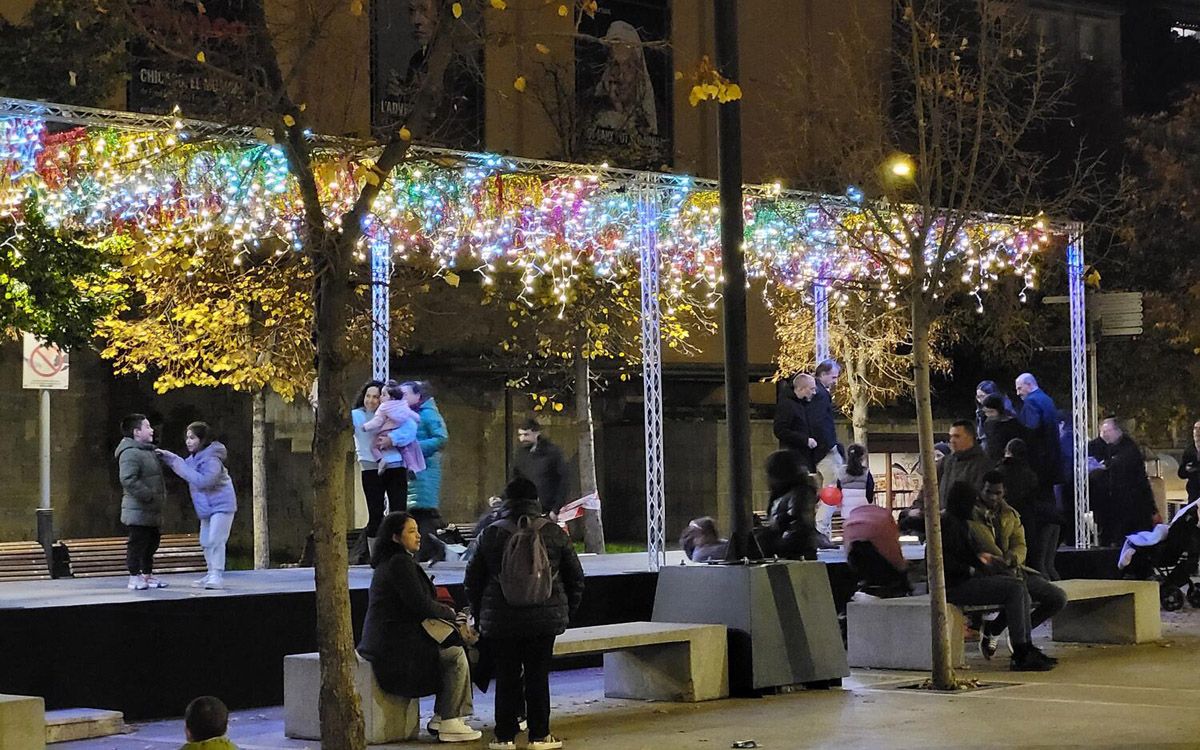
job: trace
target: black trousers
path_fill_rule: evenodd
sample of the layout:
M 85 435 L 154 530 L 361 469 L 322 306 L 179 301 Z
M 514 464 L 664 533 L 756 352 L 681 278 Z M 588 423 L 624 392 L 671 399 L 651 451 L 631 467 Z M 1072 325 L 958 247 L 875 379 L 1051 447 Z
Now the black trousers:
M 374 538 L 382 521 L 386 497 L 387 505 L 392 512 L 405 510 L 407 505 L 408 472 L 406 468 L 388 468 L 382 475 L 374 468 L 362 471 L 361 480 L 368 510 L 368 522 L 365 528 L 365 536 Z
M 144 574 L 148 575 L 153 572 L 153 557 L 159 546 L 161 534 L 159 527 L 152 526 L 128 525 L 129 536 L 127 544 L 127 567 L 130 575 Z
M 847 556 L 847 565 L 857 578 L 861 587 L 894 590 L 898 593 L 911 591 L 911 586 L 905 573 L 897 570 L 889 561 L 880 554 L 873 544 L 867 541 L 859 540 L 852 544 Z
M 555 636 L 535 636 L 531 637 L 491 640 L 495 663 L 495 734 L 498 741 L 513 741 L 519 732 L 518 720 L 523 708 L 527 713 L 529 739 L 535 740 L 544 738 L 550 734 L 550 701 L 549 674 Z

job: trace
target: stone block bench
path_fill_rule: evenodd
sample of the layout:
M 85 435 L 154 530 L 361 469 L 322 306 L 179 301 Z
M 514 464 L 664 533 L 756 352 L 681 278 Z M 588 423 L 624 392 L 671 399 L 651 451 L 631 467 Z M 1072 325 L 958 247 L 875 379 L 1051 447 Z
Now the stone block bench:
M 1068 595 L 1068 605 L 1050 622 L 1053 641 L 1099 643 L 1142 643 L 1162 638 L 1157 582 L 1147 581 L 1070 579 L 1054 582 Z M 928 671 L 932 665 L 929 596 L 925 595 L 859 602 L 850 600 L 847 605 L 847 657 L 851 667 Z M 963 664 L 963 612 L 995 611 L 995 606 L 972 606 L 961 609 L 951 605 L 949 611 L 952 656 L 954 665 Z
M 19 695 L 0 694 L 0 747 L 4 750 L 43 750 L 45 746 L 45 720 L 44 699 L 40 697 Z
M 419 730 L 419 701 L 407 699 L 384 692 L 376 681 L 370 664 L 355 652 L 356 660 L 353 677 L 355 688 L 362 700 L 366 736 L 368 744 L 381 744 L 415 739 Z M 284 733 L 289 738 L 316 740 L 321 738 L 319 711 L 320 677 L 319 656 L 316 652 L 284 656 Z
M 722 625 L 657 622 L 631 622 L 569 629 L 555 640 L 554 656 L 569 656 L 603 653 L 605 695 L 609 697 L 690 702 L 710 700 L 727 697 L 729 693 L 727 629 Z
M 633 622 L 570 629 L 556 639 L 553 655 L 560 657 L 604 653 L 605 696 L 635 699 L 694 702 L 728 697 L 727 627 L 720 625 L 647 622 Z M 386 693 L 378 686 L 369 663 L 357 655 L 353 681 L 362 701 L 368 745 L 413 740 L 419 732 L 419 702 Z M 284 732 L 288 738 L 320 740 L 319 707 L 320 672 L 317 652 L 284 656 Z

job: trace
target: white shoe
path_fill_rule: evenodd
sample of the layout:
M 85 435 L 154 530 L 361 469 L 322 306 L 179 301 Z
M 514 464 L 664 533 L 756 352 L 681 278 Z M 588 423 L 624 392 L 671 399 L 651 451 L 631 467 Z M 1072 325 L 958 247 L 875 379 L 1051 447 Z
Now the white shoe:
M 209 590 L 220 590 L 224 589 L 223 578 L 220 576 L 211 576 L 206 581 L 203 586 L 204 589 Z
M 202 588 L 208 583 L 210 579 L 210 575 L 205 574 L 205 576 L 192 582 L 191 587 Z
M 143 578 L 147 588 L 159 589 L 168 587 L 170 585 L 166 582 L 161 580 L 151 574 L 143 576 Z
M 438 727 L 437 736 L 439 741 L 448 743 L 473 741 L 482 738 L 482 732 L 471 727 L 461 718 L 451 718 L 449 719 L 442 719 Z
M 129 580 L 126 587 L 131 590 L 145 590 L 149 587 L 141 575 L 130 575 Z
M 862 591 L 856 591 L 852 596 L 851 600 L 855 602 L 861 603 L 877 601 L 881 598 Z
M 551 735 L 547 735 L 546 737 L 538 740 L 530 740 L 528 746 L 528 750 L 557 750 L 563 747 L 563 741 Z
M 489 742 L 488 747 L 489 750 L 516 750 L 517 746 L 515 741 L 501 741 L 497 739 L 494 739 Z

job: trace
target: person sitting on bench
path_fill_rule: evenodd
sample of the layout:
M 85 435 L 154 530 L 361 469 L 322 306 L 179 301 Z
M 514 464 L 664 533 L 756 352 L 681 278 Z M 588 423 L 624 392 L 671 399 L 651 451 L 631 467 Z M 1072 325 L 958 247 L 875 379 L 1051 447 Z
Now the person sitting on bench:
M 957 606 L 998 605 L 1006 617 L 1013 651 L 1010 667 L 1013 671 L 1047 671 L 1053 668 L 1054 662 L 1031 643 L 1030 611 L 1031 603 L 1024 582 L 1010 575 L 994 572 L 1004 561 L 979 548 L 969 528 L 978 502 L 978 492 L 967 482 L 955 482 L 946 493 L 946 509 L 941 516 L 942 549 L 947 602 Z
M 972 536 L 978 548 L 993 557 L 996 562 L 993 568 L 995 574 L 1014 577 L 1025 584 L 1031 602 L 1036 604 L 1030 615 L 1030 630 L 1034 629 L 1066 607 L 1067 599 L 1065 592 L 1051 583 L 1037 571 L 1025 565 L 1027 548 L 1023 526 L 1019 514 L 1006 502 L 1004 473 L 994 470 L 985 475 L 981 504 L 976 507 L 970 525 Z M 992 622 L 985 622 L 980 634 L 980 652 L 987 659 L 991 659 L 1007 626 L 1006 614 L 1002 611 Z
M 904 558 L 899 541 L 899 530 L 890 510 L 873 504 L 866 504 L 853 509 L 843 521 L 843 541 L 847 554 L 847 564 L 858 582 L 859 593 L 882 598 L 887 598 L 907 595 L 912 589 L 907 577 L 907 562 Z
M 680 545 L 688 559 L 692 562 L 704 562 L 724 560 L 728 549 L 728 540 L 720 538 L 714 519 L 709 515 L 691 520 L 680 537 Z

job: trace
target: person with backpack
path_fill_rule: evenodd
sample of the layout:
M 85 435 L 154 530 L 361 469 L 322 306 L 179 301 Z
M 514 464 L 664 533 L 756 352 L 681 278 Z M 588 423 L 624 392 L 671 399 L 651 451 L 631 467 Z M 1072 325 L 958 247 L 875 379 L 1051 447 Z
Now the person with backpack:
M 528 719 L 529 750 L 553 750 L 564 745 L 550 733 L 549 669 L 556 636 L 563 633 L 582 600 L 585 574 L 565 532 L 544 516 L 534 483 L 518 477 L 505 487 L 499 517 L 480 535 L 478 549 L 467 567 L 464 583 L 469 602 L 477 617 L 482 639 L 479 646 L 490 654 L 495 666 L 495 737 L 489 744 L 490 750 L 514 750 L 523 707 Z

